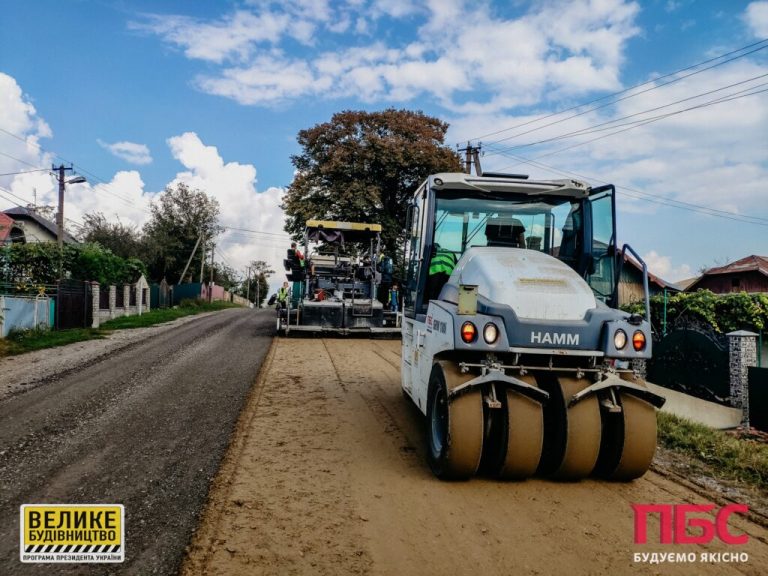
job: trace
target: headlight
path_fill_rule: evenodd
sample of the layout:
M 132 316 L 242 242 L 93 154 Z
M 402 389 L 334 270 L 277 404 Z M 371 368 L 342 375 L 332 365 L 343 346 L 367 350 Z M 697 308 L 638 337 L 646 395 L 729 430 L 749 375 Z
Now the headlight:
M 632 341 L 634 349 L 639 352 L 643 350 L 646 346 L 646 338 L 643 332 L 638 330 L 634 332 Z
M 614 345 L 617 350 L 622 350 L 626 346 L 627 342 L 627 335 L 624 330 L 618 329 L 614 334 Z
M 494 344 L 498 338 L 499 332 L 497 326 L 493 323 L 487 323 L 484 328 L 483 335 L 485 342 L 489 344 Z
M 472 343 L 476 340 L 477 336 L 477 330 L 475 326 L 472 322 L 467 321 L 462 325 L 461 330 L 461 337 L 464 342 L 468 344 Z

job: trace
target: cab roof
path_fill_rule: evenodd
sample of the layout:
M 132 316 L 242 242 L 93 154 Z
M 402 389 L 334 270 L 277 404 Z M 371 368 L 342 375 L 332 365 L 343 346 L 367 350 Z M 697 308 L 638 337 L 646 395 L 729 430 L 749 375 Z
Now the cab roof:
M 463 173 L 439 173 L 430 177 L 430 186 L 436 190 L 473 190 L 485 192 L 522 194 L 531 195 L 548 195 L 573 198 L 584 198 L 589 196 L 590 187 L 580 181 L 568 179 L 556 180 L 534 181 L 512 175 L 508 176 L 501 175 L 485 176 L 479 176 Z

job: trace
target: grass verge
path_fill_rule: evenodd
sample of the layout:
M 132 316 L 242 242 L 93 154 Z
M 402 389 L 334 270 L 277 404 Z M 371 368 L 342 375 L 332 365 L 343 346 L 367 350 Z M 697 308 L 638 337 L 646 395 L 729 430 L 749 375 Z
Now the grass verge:
M 206 312 L 217 311 L 238 306 L 234 304 L 226 302 L 213 302 L 211 303 L 195 301 L 184 302 L 178 308 L 156 309 L 140 315 L 122 317 L 107 321 L 101 324 L 101 329 L 106 330 L 114 330 L 146 327 L 170 321 L 187 316 Z
M 710 428 L 664 412 L 658 412 L 659 443 L 666 448 L 683 453 L 706 466 L 714 476 L 729 480 L 741 481 L 762 489 L 768 489 L 768 444 L 753 439 L 737 438 L 726 432 Z
M 36 350 L 61 346 L 81 341 L 103 338 L 106 332 L 96 329 L 74 329 L 55 331 L 40 329 L 31 329 L 29 330 L 13 330 L 8 337 L 0 340 L 0 357 L 20 354 Z
M 141 315 L 122 317 L 102 323 L 100 329 L 70 329 L 57 331 L 41 329 L 15 330 L 10 333 L 7 338 L 0 338 L 0 357 L 16 355 L 37 350 L 56 347 L 82 341 L 104 338 L 111 331 L 116 330 L 146 327 L 174 320 L 183 317 L 208 312 L 217 311 L 238 306 L 227 302 L 215 302 L 211 303 L 191 300 L 182 302 L 181 306 L 174 308 L 152 310 Z

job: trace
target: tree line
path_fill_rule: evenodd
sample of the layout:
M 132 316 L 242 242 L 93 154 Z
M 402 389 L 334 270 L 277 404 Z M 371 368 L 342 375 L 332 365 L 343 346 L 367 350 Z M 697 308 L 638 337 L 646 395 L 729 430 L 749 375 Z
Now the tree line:
M 301 151 L 290 158 L 296 173 L 287 187 L 282 206 L 287 218 L 285 230 L 296 240 L 302 237 L 305 221 L 312 218 L 382 224 L 384 249 L 398 265 L 402 262 L 407 202 L 422 181 L 431 173 L 462 171 L 460 159 L 444 142 L 448 124 L 423 112 L 390 108 L 379 112 L 345 111 L 334 114 L 330 120 L 299 132 L 296 138 Z M 203 271 L 205 282 L 211 279 L 211 255 L 217 237 L 225 230 L 219 222 L 220 206 L 216 199 L 182 182 L 166 188 L 152 204 L 149 221 L 142 228 L 108 220 L 103 213 L 87 213 L 79 237 L 84 244 L 65 247 L 63 261 L 67 277 L 110 283 L 130 282 L 143 273 L 151 283 L 164 279 L 170 284 L 199 281 Z M 54 247 L 11 245 L 0 249 L 0 281 L 12 282 L 35 276 L 38 282 L 53 283 L 58 277 L 59 252 Z M 262 300 L 266 297 L 269 277 L 275 273 L 265 261 L 251 261 L 251 281 L 219 259 L 212 266 L 213 281 L 231 291 Z

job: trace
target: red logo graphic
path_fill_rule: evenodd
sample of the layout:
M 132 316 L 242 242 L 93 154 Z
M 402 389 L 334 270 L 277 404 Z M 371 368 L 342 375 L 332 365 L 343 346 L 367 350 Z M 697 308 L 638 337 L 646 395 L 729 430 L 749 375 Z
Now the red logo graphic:
M 659 544 L 703 544 L 710 543 L 716 535 L 723 543 L 737 545 L 746 544 L 749 539 L 748 534 L 735 534 L 729 531 L 728 521 L 732 513 L 747 515 L 749 511 L 748 505 L 740 504 L 732 504 L 724 506 L 716 513 L 714 522 L 710 517 L 695 516 L 691 517 L 692 514 L 711 513 L 717 508 L 715 504 L 633 504 L 634 516 L 634 544 L 646 544 L 648 540 L 648 532 L 647 521 L 649 515 L 659 513 Z M 688 534 L 689 528 L 693 528 L 698 534 Z

